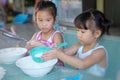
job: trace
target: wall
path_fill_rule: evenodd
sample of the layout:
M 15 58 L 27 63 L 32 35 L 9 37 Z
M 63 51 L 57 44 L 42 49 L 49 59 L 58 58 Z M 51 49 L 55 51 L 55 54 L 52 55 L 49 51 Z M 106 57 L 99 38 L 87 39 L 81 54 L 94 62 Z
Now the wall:
M 68 26 L 72 26 L 73 28 L 73 21 L 76 16 L 82 12 L 82 0 L 58 0 L 58 16 L 59 24 L 61 25 Z
M 105 0 L 105 13 L 107 17 L 113 20 L 115 26 L 120 26 L 120 9 L 119 11 L 120 4 L 120 0 L 114 0 L 114 3 L 113 0 Z

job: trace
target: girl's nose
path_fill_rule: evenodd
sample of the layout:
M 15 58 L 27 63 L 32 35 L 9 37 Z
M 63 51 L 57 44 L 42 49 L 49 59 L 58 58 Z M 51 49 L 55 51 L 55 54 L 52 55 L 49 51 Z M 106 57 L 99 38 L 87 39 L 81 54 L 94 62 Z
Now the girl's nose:
M 44 21 L 42 25 L 45 26 L 46 24 Z
M 41 25 L 46 26 L 46 22 L 45 21 L 41 23 L 43 24 Z

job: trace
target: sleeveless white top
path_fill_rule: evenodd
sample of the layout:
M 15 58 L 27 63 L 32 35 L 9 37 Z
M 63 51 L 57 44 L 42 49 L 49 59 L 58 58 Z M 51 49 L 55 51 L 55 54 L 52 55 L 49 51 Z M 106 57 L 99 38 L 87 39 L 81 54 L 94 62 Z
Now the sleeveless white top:
M 98 65 L 100 64 L 95 64 L 92 66 L 85 70 L 88 72 L 95 75 L 103 77 L 101 76 L 104 76 L 106 69 L 107 66 L 104 68 L 100 66 Z M 83 47 L 84 46 L 80 46 L 80 49 L 79 47 L 78 52 L 76 56 L 82 59 L 83 59 L 92 54 L 94 50 L 99 49 L 97 48 L 101 48 L 105 49 L 106 52 L 107 53 L 106 49 L 104 48 L 105 47 L 97 44 L 94 48 L 84 53 L 82 53 Z M 108 54 L 106 54 L 106 55 L 107 55 Z

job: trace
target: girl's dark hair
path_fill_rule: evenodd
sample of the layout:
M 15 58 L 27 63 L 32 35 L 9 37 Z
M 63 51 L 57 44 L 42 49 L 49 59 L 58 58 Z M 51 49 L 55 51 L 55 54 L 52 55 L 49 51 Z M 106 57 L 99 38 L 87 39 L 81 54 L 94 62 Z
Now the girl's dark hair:
M 35 9 L 35 16 L 39 10 L 47 10 L 51 13 L 54 18 L 55 18 L 57 14 L 57 10 L 56 6 L 53 2 L 49 1 L 45 1 L 44 0 L 40 1 L 36 4 Z
M 102 33 L 101 36 L 106 32 L 108 35 L 109 33 L 109 27 L 111 26 L 112 22 L 106 18 L 104 14 L 101 12 L 97 10 L 91 9 L 88 10 L 80 14 L 75 18 L 74 23 L 77 28 L 79 28 L 86 29 L 86 30 L 90 28 L 87 26 L 86 27 L 86 22 L 89 20 L 93 20 L 95 23 L 96 28 L 100 30 L 101 30 Z

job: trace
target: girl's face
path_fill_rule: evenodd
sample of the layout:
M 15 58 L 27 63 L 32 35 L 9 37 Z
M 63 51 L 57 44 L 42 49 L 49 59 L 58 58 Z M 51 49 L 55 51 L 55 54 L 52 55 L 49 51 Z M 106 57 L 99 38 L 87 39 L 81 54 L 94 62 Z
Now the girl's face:
M 84 44 L 89 44 L 93 41 L 94 41 L 95 38 L 92 32 L 93 31 L 82 29 L 77 29 L 77 35 L 79 40 L 81 44 L 86 45 Z
M 101 31 L 100 30 L 96 30 L 86 29 L 88 30 L 84 29 L 78 29 L 77 27 L 77 33 L 78 39 L 79 39 L 81 44 L 86 45 L 87 44 L 88 45 L 93 43 L 97 43 L 96 42 L 101 33 Z M 87 22 L 86 24 L 88 24 L 85 26 L 93 27 L 94 27 L 94 25 L 92 26 L 91 23 Z
M 38 27 L 42 32 L 46 33 L 54 29 L 53 27 L 55 22 L 55 20 L 51 13 L 49 11 L 45 10 L 40 10 L 42 11 L 38 11 L 36 15 L 37 20 L 36 18 L 36 20 Z

